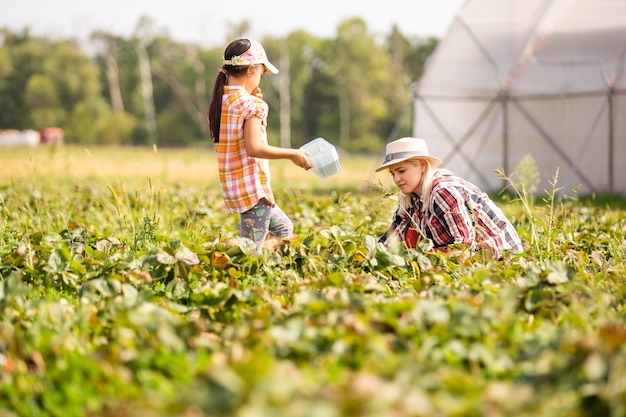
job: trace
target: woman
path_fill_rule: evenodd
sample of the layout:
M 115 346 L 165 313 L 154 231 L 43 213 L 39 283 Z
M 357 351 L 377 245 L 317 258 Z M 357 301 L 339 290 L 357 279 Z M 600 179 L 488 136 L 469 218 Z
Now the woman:
M 454 175 L 450 171 L 436 168 L 442 161 L 438 158 L 429 155 L 426 143 L 423 139 L 406 137 L 387 144 L 385 161 L 375 172 L 388 169 L 400 191 L 399 207 L 395 213 L 391 227 L 378 241 L 388 245 L 391 238 L 401 239 L 408 247 L 415 248 L 419 240 L 427 238 L 433 241 L 435 250 L 447 252 L 452 244 L 467 245 L 473 252 L 483 249 L 498 260 L 507 252 L 519 252 L 523 249 L 519 236 L 511 223 L 496 204 L 474 184 Z
M 218 161 L 220 182 L 225 203 L 230 213 L 240 213 L 240 232 L 242 237 L 250 239 L 256 243 L 259 251 L 264 245 L 270 248 L 275 247 L 277 239 L 290 237 L 294 231 L 292 222 L 276 203 L 270 182 L 270 173 L 268 159 L 289 159 L 296 165 L 307 170 L 312 167 L 308 152 L 304 150 L 275 147 L 268 144 L 266 133 L 267 118 L 269 109 L 267 103 L 263 100 L 259 86 L 262 75 L 268 73 L 278 74 L 278 70 L 268 59 L 264 49 L 260 43 L 250 38 L 241 38 L 230 43 L 224 51 L 223 66 L 219 68 L 208 113 L 208 121 Z

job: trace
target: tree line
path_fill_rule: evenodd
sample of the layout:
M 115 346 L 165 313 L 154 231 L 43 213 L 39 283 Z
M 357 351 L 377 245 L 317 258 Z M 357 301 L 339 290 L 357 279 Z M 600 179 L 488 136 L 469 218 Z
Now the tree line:
M 203 48 L 197 44 L 176 42 L 164 31 L 158 29 L 149 17 L 141 17 L 131 37 L 122 37 L 102 31 L 92 32 L 89 41 L 94 50 L 89 55 L 73 39 L 55 40 L 32 36 L 28 28 L 15 32 L 0 27 L 0 129 L 38 129 L 54 126 L 64 128 L 66 142 L 80 144 L 135 145 L 154 144 L 164 147 L 205 145 L 210 143 L 206 114 L 215 77 L 220 66 L 225 45 L 214 48 Z M 260 40 L 272 61 L 281 71 L 278 75 L 265 76 L 261 83 L 264 97 L 271 107 L 267 138 L 274 144 L 296 147 L 316 137 L 324 137 L 344 149 L 359 152 L 378 151 L 389 137 L 410 134 L 410 87 L 420 76 L 426 60 L 439 42 L 436 38 L 407 38 L 395 25 L 382 39 L 369 31 L 365 21 L 355 16 L 339 23 L 334 39 L 320 39 L 301 29 L 282 37 L 267 37 Z M 232 29 L 231 40 L 247 32 L 250 23 L 244 22 Z

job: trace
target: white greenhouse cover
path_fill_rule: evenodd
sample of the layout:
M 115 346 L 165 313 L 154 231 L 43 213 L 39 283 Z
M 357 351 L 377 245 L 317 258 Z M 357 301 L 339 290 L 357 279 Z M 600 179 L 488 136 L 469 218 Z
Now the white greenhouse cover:
M 498 191 L 505 185 L 494 171 L 501 167 L 509 175 L 526 155 L 531 155 L 538 167 L 541 179 L 537 192 L 552 188 L 549 182 L 558 174 L 558 185 L 567 194 L 577 187 L 580 195 L 594 193 L 626 196 L 626 0 L 468 0 L 431 57 L 420 80 L 413 87 L 414 118 L 413 135 L 426 139 L 431 153 L 443 159 L 445 167 L 490 191 Z

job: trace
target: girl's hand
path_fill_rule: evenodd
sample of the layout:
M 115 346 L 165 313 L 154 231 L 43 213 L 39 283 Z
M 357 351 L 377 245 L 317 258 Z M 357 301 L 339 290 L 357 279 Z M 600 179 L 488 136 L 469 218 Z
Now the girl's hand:
M 310 152 L 302 149 L 293 149 L 294 152 L 292 157 L 290 158 L 294 164 L 306 170 L 310 170 L 313 166 L 312 162 L 310 158 Z
M 263 98 L 263 95 L 261 90 L 260 87 L 257 86 L 251 93 L 253 95 L 261 99 Z

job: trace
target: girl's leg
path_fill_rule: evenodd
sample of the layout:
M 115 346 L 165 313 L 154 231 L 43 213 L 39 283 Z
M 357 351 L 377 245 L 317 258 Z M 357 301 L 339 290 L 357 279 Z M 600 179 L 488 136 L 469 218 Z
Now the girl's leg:
M 240 233 L 242 237 L 247 238 L 255 242 L 260 246 L 265 241 L 270 227 L 271 211 L 271 206 L 267 200 L 261 199 L 258 203 L 249 210 L 240 214 Z
M 252 240 L 256 243 L 259 251 L 260 251 L 264 243 L 269 244 L 268 248 L 274 247 L 280 242 L 275 238 L 284 238 L 292 236 L 293 232 L 293 223 L 282 210 L 277 205 L 271 206 L 265 199 L 261 199 L 253 208 L 241 214 L 240 219 L 240 233 L 242 237 Z M 274 238 L 273 242 L 266 241 L 270 232 Z
M 282 210 L 278 205 L 274 205 L 271 209 L 269 228 L 269 231 L 274 235 L 280 238 L 290 237 L 293 233 L 293 223 L 289 218 Z

